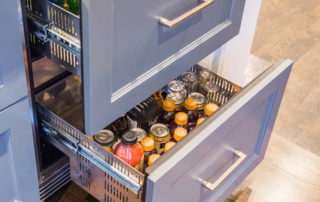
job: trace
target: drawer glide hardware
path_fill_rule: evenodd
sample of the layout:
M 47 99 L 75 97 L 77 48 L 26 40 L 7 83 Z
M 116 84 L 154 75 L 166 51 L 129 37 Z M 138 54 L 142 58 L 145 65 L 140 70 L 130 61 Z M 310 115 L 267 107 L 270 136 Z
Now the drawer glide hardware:
M 248 156 L 244 153 L 238 150 L 232 150 L 233 155 L 237 157 L 238 158 L 223 174 L 213 183 L 209 182 L 208 180 L 200 179 L 199 180 L 202 185 L 209 190 L 212 191 L 216 190 L 232 173 L 238 168 L 247 157 Z

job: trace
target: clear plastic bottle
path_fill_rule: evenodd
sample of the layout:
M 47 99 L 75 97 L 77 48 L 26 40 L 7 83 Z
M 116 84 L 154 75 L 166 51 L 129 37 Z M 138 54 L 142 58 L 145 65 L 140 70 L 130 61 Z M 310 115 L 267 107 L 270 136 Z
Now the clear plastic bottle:
M 168 126 L 170 125 L 170 123 L 174 121 L 175 113 L 175 107 L 176 109 L 175 101 L 171 99 L 166 99 L 165 101 L 164 99 L 163 105 L 158 118 L 158 122 L 161 123 L 162 123 Z

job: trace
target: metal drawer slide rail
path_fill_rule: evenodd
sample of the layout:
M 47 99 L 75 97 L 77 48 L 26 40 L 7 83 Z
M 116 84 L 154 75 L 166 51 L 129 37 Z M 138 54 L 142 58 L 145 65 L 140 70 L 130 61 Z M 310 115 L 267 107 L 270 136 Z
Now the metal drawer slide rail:
M 37 109 L 41 122 L 44 131 L 51 137 L 68 148 L 75 154 L 84 158 L 105 172 L 106 175 L 111 176 L 112 179 L 117 180 L 117 184 L 121 183 L 125 187 L 134 192 L 138 197 L 141 193 L 144 180 L 144 175 L 111 153 L 106 150 L 98 144 L 84 135 L 84 134 L 75 128 L 70 125 L 53 113 L 40 105 L 37 105 Z

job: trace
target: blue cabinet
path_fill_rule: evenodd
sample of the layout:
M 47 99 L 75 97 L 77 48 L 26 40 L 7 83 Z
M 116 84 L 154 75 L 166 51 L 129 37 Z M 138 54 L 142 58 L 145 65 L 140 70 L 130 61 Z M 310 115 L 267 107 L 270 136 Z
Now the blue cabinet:
M 85 103 L 85 120 L 86 132 L 92 135 L 110 123 L 163 86 L 224 44 L 239 32 L 245 0 L 160 0 L 142 0 L 120 1 L 115 0 L 101 1 L 83 0 L 82 11 L 82 28 L 83 39 L 82 43 L 83 55 L 83 74 Z
M 275 121 L 292 66 L 292 62 L 287 60 L 270 68 L 233 98 L 215 114 L 189 134 L 185 139 L 183 145 L 178 145 L 170 150 L 165 161 L 156 161 L 153 168 L 147 169 L 148 177 L 146 190 L 147 195 L 146 201 L 191 201 L 224 201 L 228 196 L 240 183 L 262 160 L 265 154 L 269 140 Z
M 23 45 L 22 41 L 23 33 L 19 31 L 22 27 L 22 23 L 19 19 L 20 11 L 21 9 L 18 4 L 19 1 L 5 1 L 1 0 L 0 3 L 3 6 L 0 6 L 0 25 L 1 29 L 0 34 L 0 111 L 18 100 L 26 96 L 28 92 L 27 91 L 26 78 L 23 51 Z
M 35 156 L 33 139 L 31 119 L 28 100 L 26 98 L 10 107 L 0 112 L 0 187 L 0 191 L 1 201 L 7 202 L 12 201 L 18 201 L 33 202 L 40 201 Z

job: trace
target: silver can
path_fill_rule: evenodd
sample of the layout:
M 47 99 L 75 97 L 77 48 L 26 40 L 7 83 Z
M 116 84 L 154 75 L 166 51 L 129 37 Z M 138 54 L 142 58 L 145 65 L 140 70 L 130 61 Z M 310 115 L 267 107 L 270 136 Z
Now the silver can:
M 162 124 L 154 124 L 150 129 L 150 131 L 149 136 L 153 138 L 155 143 L 155 148 L 158 154 L 161 154 L 163 151 L 166 143 L 169 142 L 170 138 L 171 138 L 170 134 L 170 130 L 169 129 L 166 125 Z
M 167 95 L 166 98 L 167 99 L 171 99 L 175 101 L 176 109 L 176 111 L 178 111 L 182 109 L 184 103 L 185 97 L 185 96 L 178 93 L 171 93 Z
M 146 131 L 140 128 L 133 128 L 129 130 L 135 133 L 137 137 L 137 141 L 140 142 L 141 142 L 142 139 L 147 136 L 147 135 Z
M 113 132 L 109 130 L 100 130 L 99 132 L 94 135 L 94 140 L 99 144 L 103 146 L 107 146 L 111 148 L 112 148 L 113 145 L 116 141 L 116 139 Z

